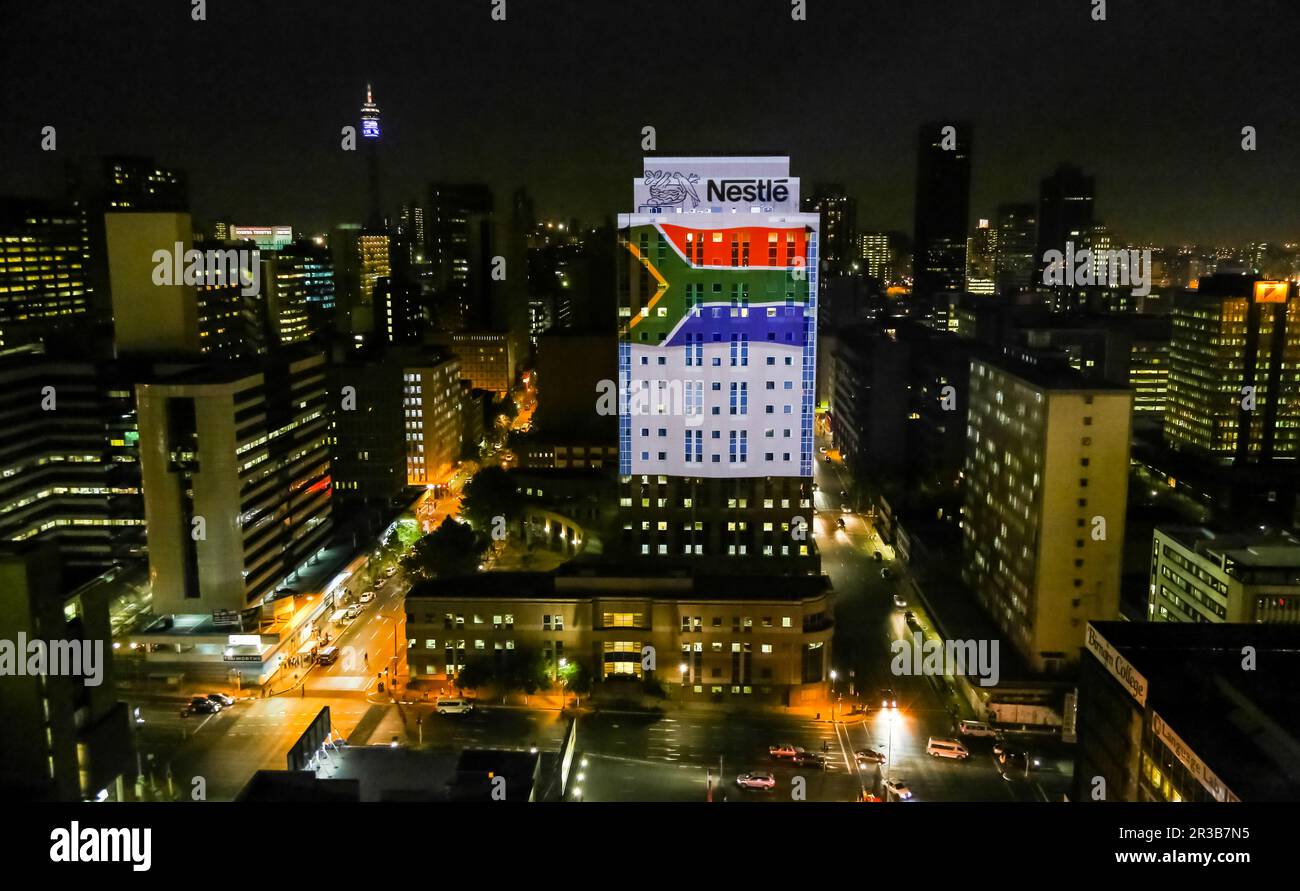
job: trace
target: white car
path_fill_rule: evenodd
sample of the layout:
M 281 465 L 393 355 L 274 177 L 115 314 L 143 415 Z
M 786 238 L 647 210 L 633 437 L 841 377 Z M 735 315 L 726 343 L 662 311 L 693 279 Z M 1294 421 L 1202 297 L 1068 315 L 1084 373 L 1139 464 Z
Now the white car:
M 373 591 L 366 591 L 360 596 L 359 601 L 362 604 L 367 604 L 373 601 L 375 596 Z
M 770 773 L 764 772 L 749 772 L 738 775 L 736 781 L 737 785 L 745 789 L 771 789 L 775 787 L 776 783 L 774 776 Z
M 912 797 L 912 793 L 908 785 L 902 779 L 890 778 L 884 782 L 884 789 L 900 801 L 910 800 Z
M 908 606 L 908 602 L 901 596 L 895 593 L 893 600 L 895 607 L 900 608 L 904 608 Z

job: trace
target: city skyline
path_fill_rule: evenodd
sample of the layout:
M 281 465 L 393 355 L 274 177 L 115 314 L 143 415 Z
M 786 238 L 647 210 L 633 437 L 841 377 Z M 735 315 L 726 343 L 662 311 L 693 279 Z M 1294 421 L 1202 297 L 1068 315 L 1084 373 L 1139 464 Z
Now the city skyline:
M 780 35 L 796 47 L 772 54 L 773 84 L 785 84 L 800 53 L 814 53 L 827 66 L 805 96 L 779 85 L 774 92 L 730 91 L 727 116 L 699 115 L 702 105 L 682 79 L 692 39 L 660 41 L 637 77 L 654 86 L 655 102 L 623 103 L 618 90 L 587 77 L 646 42 L 644 32 L 681 20 L 681 34 L 724 35 L 737 47 L 762 47 L 787 12 L 760 6 L 738 17 L 667 0 L 653 29 L 622 12 L 560 1 L 547 8 L 513 5 L 504 23 L 465 6 L 415 11 L 402 37 L 365 37 L 382 29 L 385 13 L 341 8 L 317 22 L 286 6 L 215 6 L 200 23 L 159 2 L 124 12 L 92 8 L 35 21 L 18 9 L 13 21 L 34 33 L 9 59 L 0 152 L 11 162 L 0 175 L 1 192 L 58 192 L 64 159 L 102 154 L 145 154 L 189 172 L 198 217 L 284 218 L 311 232 L 367 216 L 362 154 L 339 151 L 339 129 L 356 123 L 364 85 L 371 82 L 383 114 L 385 213 L 421 192 L 428 179 L 488 182 L 502 196 L 525 184 L 548 214 L 600 224 L 616 204 L 646 126 L 655 126 L 659 154 L 782 154 L 800 158 L 805 182 L 836 181 L 857 197 L 859 229 L 911 231 L 916 129 L 927 120 L 969 120 L 973 125 L 971 216 L 992 217 L 1000 203 L 1036 199 L 1037 181 L 1063 162 L 1077 164 L 1098 180 L 1097 217 L 1130 242 L 1225 245 L 1300 240 L 1292 209 L 1300 200 L 1300 161 L 1285 148 L 1297 139 L 1280 65 L 1239 66 L 1209 48 L 1146 65 L 1151 47 L 1196 47 L 1209 34 L 1229 46 L 1235 34 L 1260 58 L 1273 58 L 1284 27 L 1257 33 L 1219 2 L 1180 16 L 1169 2 L 1112 10 L 1104 23 L 1067 4 L 1015 10 L 1025 34 L 1052 34 L 1029 57 L 997 26 L 1008 3 L 945 11 L 951 41 L 913 58 L 902 48 L 865 52 L 874 33 L 923 33 L 924 3 L 860 13 L 813 4 L 806 21 Z M 207 63 L 222 66 L 217 88 L 203 92 L 167 89 L 160 72 Z M 84 65 L 79 78 L 56 79 L 36 48 L 53 44 L 77 49 Z M 130 30 L 147 26 L 157 34 L 149 60 L 131 58 Z M 578 47 L 564 22 L 576 20 L 600 33 Z M 281 27 L 301 32 L 295 46 L 277 49 L 273 38 Z M 41 127 L 56 126 L 58 151 L 41 152 Z M 1256 127 L 1257 150 L 1242 151 L 1242 127 Z M 538 70 L 540 77 L 505 81 L 515 70 Z M 793 112 L 807 125 L 790 129 L 779 123 Z M 238 29 L 253 14 L 266 27 Z M 1073 84 L 1066 71 L 1095 73 Z M 299 71 L 310 64 L 313 78 L 299 83 Z M 999 84 L 989 92 L 975 72 Z M 425 35 L 438 50 L 422 50 Z

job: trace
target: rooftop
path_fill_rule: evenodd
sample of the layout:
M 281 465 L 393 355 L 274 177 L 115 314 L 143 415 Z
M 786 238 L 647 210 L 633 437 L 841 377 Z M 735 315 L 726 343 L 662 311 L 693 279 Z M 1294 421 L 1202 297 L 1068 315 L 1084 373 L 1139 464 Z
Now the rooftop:
M 1147 704 L 1236 796 L 1245 801 L 1300 799 L 1300 713 L 1294 680 L 1300 676 L 1300 625 L 1099 622 L 1091 624 L 1148 682 Z M 1256 661 L 1251 669 L 1244 665 L 1244 652 L 1253 652 Z

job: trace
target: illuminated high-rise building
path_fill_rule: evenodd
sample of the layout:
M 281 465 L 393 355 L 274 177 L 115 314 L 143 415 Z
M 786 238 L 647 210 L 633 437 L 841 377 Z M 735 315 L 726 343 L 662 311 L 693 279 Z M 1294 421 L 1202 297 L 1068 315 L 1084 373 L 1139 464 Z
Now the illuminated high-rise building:
M 811 194 L 803 197 L 802 208 L 804 212 L 818 213 L 821 218 L 819 230 L 821 234 L 821 259 L 823 272 L 832 275 L 844 274 L 850 268 L 855 252 L 857 202 L 847 195 L 843 185 L 832 183 L 817 183 Z
M 1294 282 L 1263 280 L 1254 275 L 1220 274 L 1200 278 L 1198 290 L 1184 291 L 1174 299 L 1164 431 L 1166 442 L 1173 448 L 1186 451 L 1219 464 L 1264 463 L 1277 459 L 1294 460 L 1300 452 L 1300 387 L 1295 370 L 1300 364 L 1300 305 Z
M 993 361 L 971 360 L 963 516 L 964 554 L 962 578 L 1034 671 L 1054 672 L 1078 661 L 1087 621 L 1117 618 L 1127 496 L 1132 395 L 1126 388 L 1086 380 L 1071 368 L 1052 365 L 1031 353 Z
M 12 346 L 23 330 L 35 337 L 53 328 L 83 325 L 90 305 L 89 235 L 85 216 L 78 208 L 58 206 L 35 200 L 6 199 L 0 202 L 0 352 Z
M 1013 294 L 1033 289 L 1037 267 L 1035 252 L 1037 245 L 1037 209 L 1032 203 L 1007 203 L 998 206 L 997 222 L 996 292 Z
M 705 565 L 727 564 L 730 571 L 816 571 L 819 565 L 812 539 L 813 418 L 816 358 L 816 309 L 819 275 L 819 215 L 799 212 L 799 179 L 790 177 L 788 157 L 648 158 L 634 185 L 636 212 L 619 216 L 619 238 L 626 255 L 620 268 L 619 439 L 623 541 L 630 555 Z
M 999 230 L 991 227 L 987 219 L 981 219 L 968 240 L 967 251 L 966 291 L 975 294 L 989 295 L 996 292 L 996 264 Z

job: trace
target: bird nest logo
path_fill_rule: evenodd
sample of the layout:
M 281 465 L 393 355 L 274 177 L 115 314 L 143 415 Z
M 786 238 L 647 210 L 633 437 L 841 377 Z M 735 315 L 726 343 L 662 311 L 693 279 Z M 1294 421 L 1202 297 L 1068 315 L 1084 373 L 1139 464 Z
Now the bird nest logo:
M 683 207 L 688 198 L 693 209 L 701 203 L 695 186 L 700 179 L 698 174 L 684 174 L 679 171 L 644 171 L 644 181 L 650 196 L 649 205 L 656 207 L 678 206 Z

